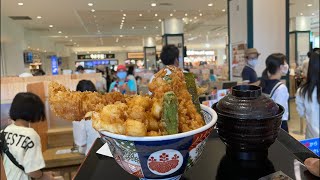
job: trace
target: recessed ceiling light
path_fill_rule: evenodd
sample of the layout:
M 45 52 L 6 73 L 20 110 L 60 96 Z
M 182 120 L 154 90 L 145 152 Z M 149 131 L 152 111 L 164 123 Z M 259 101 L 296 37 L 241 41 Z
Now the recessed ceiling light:
M 222 8 L 222 12 L 225 12 L 227 10 L 223 9 Z
M 50 28 L 54 27 L 52 26 L 54 25 L 49 25 Z
M 71 42 L 74 40 L 70 39 L 70 43 Z
M 157 29 L 160 27 L 156 26 L 156 30 Z
M 74 46 L 75 45 L 78 43 L 74 42 Z
M 61 32 L 63 31 L 58 31 L 59 34 L 63 33 Z
M 163 20 L 159 19 L 158 21 L 161 22 Z
M 192 19 L 190 19 L 190 22 L 192 22 Z
M 186 14 L 185 12 L 185 16 L 188 16 L 187 12 Z
M 301 16 L 303 16 L 303 13 L 300 13 Z
M 124 22 L 124 20 L 121 21 Z
M 41 49 L 37 48 L 38 51 Z
M 311 4 L 307 4 L 308 7 L 311 7 L 313 5 Z
M 155 14 L 156 18 L 158 15 L 159 14 Z
M 209 3 L 208 6 L 211 7 L 213 6 L 213 3 Z
M 153 7 L 157 6 L 157 4 L 155 3 L 151 3 L 152 8 Z
M 122 17 L 122 19 L 125 19 L 125 17 Z
M 140 18 L 142 15 L 143 14 L 139 14 Z
M 173 16 L 172 12 L 170 15 L 171 16 Z
M 47 52 L 45 49 L 44 52 Z
M 199 16 L 202 16 L 204 14 L 200 13 Z
M 91 12 L 95 12 L 95 9 L 91 9 Z
M 120 37 L 123 37 L 123 35 L 120 35 Z
M 126 14 L 123 14 L 123 16 L 126 16 Z
M 21 2 L 18 3 L 19 6 L 23 6 L 24 4 Z
M 144 26 L 144 30 L 145 29 L 148 27 Z
M 96 18 L 96 15 L 93 15 L 94 18 Z
M 316 13 L 312 13 L 312 16 L 316 15 L 314 14 Z
M 120 30 L 121 29 L 124 27 L 120 26 Z
M 135 29 L 134 25 L 133 27 L 132 25 L 132 29 Z
M 42 17 L 41 16 L 37 16 L 37 19 L 41 19 Z
M 194 17 L 194 19 L 197 19 L 197 17 Z
M 65 36 L 65 38 L 68 38 L 68 36 Z
M 93 3 L 88 3 L 88 6 L 93 6 Z

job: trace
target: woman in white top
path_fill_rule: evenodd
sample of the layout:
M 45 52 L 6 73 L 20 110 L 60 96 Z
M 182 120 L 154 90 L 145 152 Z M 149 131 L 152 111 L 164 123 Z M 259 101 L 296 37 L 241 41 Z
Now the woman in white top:
M 7 179 L 10 180 L 29 180 L 32 178 L 42 180 L 53 180 L 54 178 L 52 172 L 43 172 L 41 169 L 45 167 L 44 159 L 42 154 L 40 137 L 34 129 L 29 127 L 31 123 L 39 122 L 40 121 L 45 120 L 45 110 L 44 105 L 41 99 L 36 95 L 32 93 L 18 93 L 14 98 L 9 113 L 10 117 L 13 121 L 13 123 L 5 128 L 2 132 L 8 148 L 10 153 L 8 157 L 7 154 L 9 153 L 2 153 L 4 167 Z M 11 154 L 15 160 L 13 161 L 9 158 Z
M 73 132 L 74 140 L 75 144 L 79 147 L 79 152 L 85 154 L 83 153 L 87 154 L 89 151 L 95 140 L 99 137 L 99 133 L 92 127 L 92 120 L 90 119 L 84 119 L 80 121 L 73 121 Z M 80 80 L 76 88 L 77 91 L 85 92 L 86 91 L 96 92 L 96 89 L 92 81 L 88 80 Z
M 317 53 L 313 53 L 310 58 L 307 76 L 306 78 L 306 82 L 298 89 L 296 96 L 296 100 L 297 110 L 300 116 L 301 117 L 305 116 L 307 121 L 306 126 L 306 139 L 313 138 L 319 138 L 319 128 L 320 118 L 319 114 L 320 92 L 320 69 L 319 71 L 320 62 L 319 64 L 320 59 L 319 52 Z
M 260 85 L 262 87 L 262 91 L 263 93 L 268 95 L 272 100 L 284 107 L 285 112 L 284 113 L 282 117 L 282 121 L 281 128 L 288 132 L 288 128 L 287 121 L 289 116 L 288 105 L 289 94 L 288 89 L 285 84 L 284 84 L 280 81 L 281 77 L 286 75 L 288 73 L 289 67 L 287 63 L 286 62 L 286 56 L 280 53 L 275 53 L 270 55 L 269 55 L 266 60 L 266 68 L 263 72 Z

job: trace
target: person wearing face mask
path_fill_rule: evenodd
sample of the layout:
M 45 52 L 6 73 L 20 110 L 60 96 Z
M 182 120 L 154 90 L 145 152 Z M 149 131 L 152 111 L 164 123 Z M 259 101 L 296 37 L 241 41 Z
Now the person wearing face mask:
M 255 85 L 259 84 L 256 71 L 255 72 L 255 68 L 258 62 L 258 58 L 260 54 L 255 48 L 250 48 L 246 50 L 245 53 L 246 64 L 244 68 L 243 67 L 242 76 L 243 84 L 251 84 Z
M 137 88 L 135 82 L 132 80 L 127 78 L 127 74 L 126 67 L 125 65 L 118 65 L 117 70 L 116 77 L 117 75 L 118 80 L 111 83 L 110 87 L 109 88 L 109 92 L 120 92 L 123 94 L 130 94 L 128 95 L 136 94 L 137 90 Z
M 288 105 L 289 94 L 288 89 L 285 84 L 283 84 L 280 80 L 282 76 L 286 76 L 288 73 L 289 67 L 287 63 L 286 62 L 286 57 L 284 54 L 280 53 L 274 53 L 270 55 L 269 55 L 266 60 L 266 69 L 263 71 L 261 80 L 260 85 L 262 88 L 262 92 L 268 96 L 274 101 L 284 107 L 285 112 L 284 113 L 282 117 L 282 121 L 281 128 L 288 132 L 288 126 L 287 121 L 289 116 Z

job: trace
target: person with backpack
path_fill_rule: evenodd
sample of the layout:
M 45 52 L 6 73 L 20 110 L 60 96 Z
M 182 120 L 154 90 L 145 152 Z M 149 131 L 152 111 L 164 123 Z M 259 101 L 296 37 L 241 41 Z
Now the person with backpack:
M 261 80 L 260 85 L 262 88 L 262 92 L 267 95 L 274 101 L 284 107 L 285 112 L 284 113 L 282 117 L 282 121 L 281 128 L 285 130 L 287 132 L 289 132 L 288 127 L 287 121 L 289 117 L 288 104 L 289 94 L 288 89 L 285 84 L 284 84 L 280 81 L 281 77 L 287 75 L 288 73 L 289 67 L 286 61 L 286 57 L 284 54 L 280 53 L 274 53 L 270 55 L 269 55 L 266 60 L 266 69 L 263 71 Z
M 320 134 L 319 132 L 320 116 L 319 112 L 320 106 L 319 107 L 320 101 L 320 57 L 319 53 L 313 53 L 310 55 L 310 59 L 306 78 L 306 82 L 297 90 L 296 97 L 296 108 L 298 113 L 300 117 L 306 117 L 306 132 L 305 137 L 306 139 L 313 138 L 319 138 Z
M 44 159 L 42 154 L 40 137 L 36 131 L 32 128 L 30 128 L 30 123 L 33 123 L 45 120 L 45 109 L 44 104 L 38 96 L 32 93 L 25 92 L 23 93 L 18 93 L 14 98 L 10 108 L 9 115 L 13 123 L 2 130 L 0 134 L 1 138 L 1 153 L 3 160 L 4 169 L 8 180 L 18 179 L 19 180 L 29 180 L 32 178 L 42 180 L 54 180 L 53 172 L 43 172 L 41 169 L 45 167 Z
M 124 65 L 118 65 L 117 70 L 117 71 L 116 75 L 118 79 L 116 81 L 112 82 L 109 88 L 109 92 L 120 92 L 123 94 L 125 94 L 132 95 L 137 93 L 137 90 L 135 82 L 132 80 L 127 78 L 127 73 L 126 66 Z

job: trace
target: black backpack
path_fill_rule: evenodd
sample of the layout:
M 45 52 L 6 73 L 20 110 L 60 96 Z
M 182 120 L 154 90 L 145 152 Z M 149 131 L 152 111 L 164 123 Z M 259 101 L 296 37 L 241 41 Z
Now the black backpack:
M 0 154 L 2 155 L 3 153 L 7 155 L 7 156 L 12 162 L 14 164 L 20 169 L 23 171 L 24 171 L 24 167 L 18 163 L 12 154 L 10 153 L 9 148 L 7 145 L 6 138 L 5 140 L 5 135 L 4 130 L 5 130 L 4 128 L 1 132 L 0 130 Z

